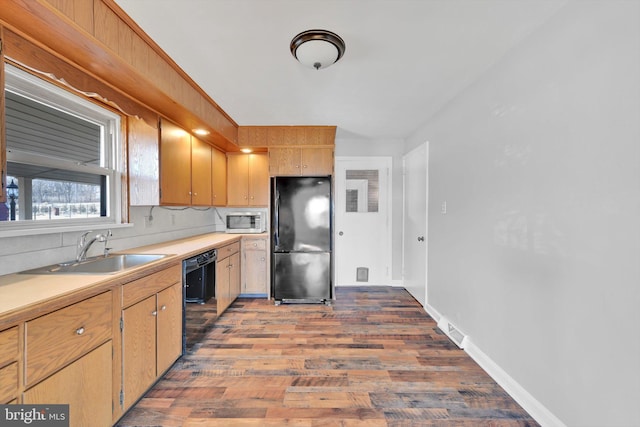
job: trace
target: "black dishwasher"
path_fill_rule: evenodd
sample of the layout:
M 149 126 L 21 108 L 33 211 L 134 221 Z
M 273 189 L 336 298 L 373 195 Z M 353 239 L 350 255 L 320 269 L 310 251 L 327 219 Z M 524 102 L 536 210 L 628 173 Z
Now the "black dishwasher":
M 213 249 L 183 261 L 183 285 L 185 289 L 185 302 L 203 304 L 211 298 L 215 296 L 215 262 L 217 258 L 217 250 Z

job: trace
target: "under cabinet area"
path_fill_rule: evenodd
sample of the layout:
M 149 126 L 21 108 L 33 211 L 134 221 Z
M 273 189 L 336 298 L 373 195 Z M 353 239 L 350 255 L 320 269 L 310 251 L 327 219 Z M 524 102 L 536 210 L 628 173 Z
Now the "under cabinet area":
M 18 396 L 18 379 L 19 371 L 18 366 L 19 350 L 18 327 L 14 327 L 0 332 L 0 404 L 5 404 L 14 401 Z
M 244 236 L 242 240 L 242 279 L 241 296 L 268 296 L 268 269 L 267 236 L 253 237 L 248 237 Z
M 180 357 L 182 350 L 182 290 L 180 265 L 176 265 L 143 278 L 126 284 L 122 286 L 123 306 L 121 317 L 122 333 L 122 361 L 123 379 L 121 404 L 124 411 L 137 401 L 156 380 Z

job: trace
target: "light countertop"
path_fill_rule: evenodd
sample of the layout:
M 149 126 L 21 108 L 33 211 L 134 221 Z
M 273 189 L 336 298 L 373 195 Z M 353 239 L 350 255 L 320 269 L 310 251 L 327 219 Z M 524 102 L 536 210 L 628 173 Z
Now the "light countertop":
M 119 251 L 121 253 L 166 254 L 171 256 L 114 274 L 25 274 L 17 273 L 0 276 L 0 330 L 2 330 L 4 321 L 18 313 L 27 311 L 36 305 L 80 291 L 89 291 L 94 288 L 105 287 L 134 280 L 147 274 L 147 270 L 154 271 L 180 263 L 184 259 L 198 254 L 209 249 L 221 247 L 232 242 L 239 241 L 242 236 L 259 237 L 266 237 L 267 233 L 246 235 L 240 234 L 211 233 Z

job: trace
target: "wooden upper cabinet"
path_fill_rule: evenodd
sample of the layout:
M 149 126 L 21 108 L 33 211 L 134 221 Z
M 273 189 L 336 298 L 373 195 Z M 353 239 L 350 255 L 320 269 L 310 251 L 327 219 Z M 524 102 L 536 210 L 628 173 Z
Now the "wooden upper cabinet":
M 169 122 L 163 121 L 161 127 L 160 150 L 160 175 L 161 191 L 160 204 L 166 205 L 197 206 L 211 206 L 213 202 L 213 168 L 214 156 L 219 156 L 219 152 L 207 143 L 191 135 L 177 126 Z M 224 195 L 220 197 L 227 199 Z M 219 163 L 219 159 L 215 160 Z
M 256 153 L 252 154 L 229 154 L 227 157 L 227 182 L 228 186 L 227 199 L 229 206 L 267 206 L 269 197 L 269 188 L 268 155 L 261 153 Z
M 160 181 L 159 172 L 159 132 L 157 126 L 151 126 L 142 119 L 134 117 L 127 117 L 128 129 L 128 150 L 129 198 L 131 206 L 141 206 L 158 205 L 160 201 L 159 192 Z
M 269 172 L 271 176 L 285 176 L 289 175 L 298 176 L 325 175 L 329 175 L 333 174 L 333 165 L 334 161 L 333 152 L 333 148 L 327 147 L 278 147 L 269 149 Z
M 280 147 L 278 148 L 271 148 L 269 151 L 269 172 L 271 176 L 296 175 L 300 175 L 300 148 L 294 147 Z
M 227 202 L 227 161 L 225 153 L 222 152 L 212 147 L 212 206 L 226 206 Z
M 161 126 L 160 151 L 160 203 L 164 205 L 180 205 L 185 206 L 191 204 L 191 136 L 187 132 L 167 121 L 162 121 Z
M 333 148 L 316 148 L 306 147 L 301 149 L 301 175 L 332 175 L 334 170 L 334 152 Z
M 191 139 L 191 160 L 192 164 L 191 175 L 191 192 L 192 190 L 191 204 L 199 206 L 211 206 L 212 202 L 212 147 L 208 144 L 192 136 Z
M 249 206 L 267 206 L 269 201 L 269 161 L 268 156 L 265 152 L 264 154 L 249 154 Z

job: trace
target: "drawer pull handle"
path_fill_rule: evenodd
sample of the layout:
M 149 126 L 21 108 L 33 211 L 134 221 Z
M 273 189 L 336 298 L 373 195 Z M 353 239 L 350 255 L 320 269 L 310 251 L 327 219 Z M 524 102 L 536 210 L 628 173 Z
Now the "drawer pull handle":
M 81 328 L 76 329 L 75 333 L 77 334 L 75 335 L 81 335 L 85 332 L 85 328 L 83 327 L 79 327 Z
M 162 305 L 161 310 L 164 311 L 166 310 L 166 305 Z
M 157 309 L 156 311 L 152 311 L 152 316 L 157 316 Z

